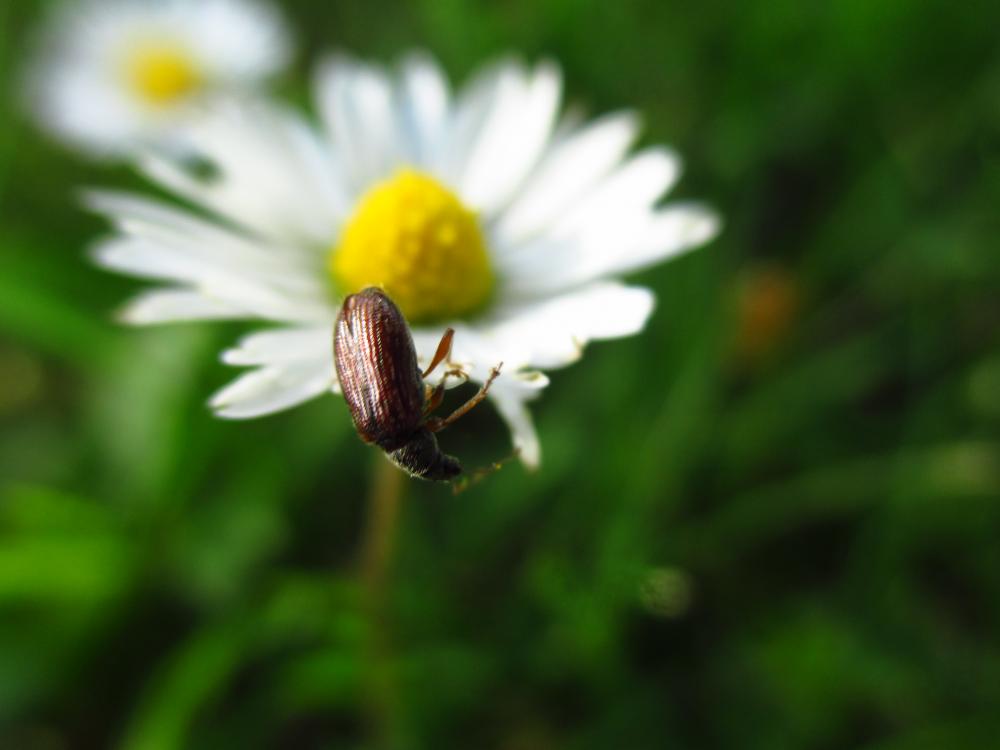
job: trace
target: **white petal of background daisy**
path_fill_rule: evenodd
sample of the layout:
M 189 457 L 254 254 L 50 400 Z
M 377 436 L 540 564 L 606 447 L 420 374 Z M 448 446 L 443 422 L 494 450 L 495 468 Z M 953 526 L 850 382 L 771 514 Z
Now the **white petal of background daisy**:
M 678 157 L 662 146 L 629 153 L 637 132 L 636 116 L 625 111 L 582 124 L 560 116 L 561 77 L 550 62 L 529 67 L 510 59 L 490 66 L 454 95 L 435 61 L 416 53 L 391 71 L 344 56 L 327 60 L 315 81 L 321 128 L 271 104 L 226 104 L 186 129 L 191 147 L 212 166 L 210 175 L 195 173 L 182 160 L 147 149 L 139 163 L 149 178 L 205 210 L 202 216 L 136 196 L 92 192 L 89 204 L 110 217 L 119 232 L 96 247 L 96 261 L 110 268 L 166 283 L 139 296 L 124 311 L 125 320 L 141 324 L 194 319 L 253 318 L 280 324 L 247 336 L 222 356 L 227 363 L 254 368 L 213 397 L 211 405 L 222 417 L 249 418 L 285 409 L 336 387 L 331 351 L 332 329 L 343 295 L 371 285 L 383 286 L 410 321 L 421 362 L 431 359 L 445 326 L 455 328 L 452 359 L 480 384 L 500 360 L 505 367 L 489 393 L 526 465 L 537 466 L 541 450 L 527 406 L 549 382 L 542 371 L 576 362 L 588 341 L 632 335 L 642 329 L 655 304 L 651 291 L 614 280 L 617 276 L 657 263 L 702 244 L 715 235 L 719 223 L 712 211 L 694 204 L 659 205 L 680 172 Z
M 57 7 L 42 32 L 38 49 L 28 73 L 27 88 L 28 102 L 40 125 L 57 137 L 96 156 L 116 155 L 132 148 L 137 143 L 170 143 L 174 126 L 190 114 L 194 104 L 221 91 L 250 90 L 288 63 L 290 44 L 285 25 L 274 8 L 256 0 L 85 0 L 64 3 Z

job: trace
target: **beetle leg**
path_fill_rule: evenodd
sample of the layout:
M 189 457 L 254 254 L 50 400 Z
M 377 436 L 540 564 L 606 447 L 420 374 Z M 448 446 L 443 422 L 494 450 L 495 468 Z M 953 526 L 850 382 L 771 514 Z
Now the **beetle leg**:
M 447 328 L 440 341 L 434 356 L 428 368 L 421 374 L 424 379 L 443 361 L 449 358 L 451 353 L 451 347 L 455 329 Z
M 483 400 L 484 400 L 492 383 L 500 373 L 502 362 L 492 369 L 488 378 L 478 392 L 446 418 L 431 418 L 426 421 L 425 425 L 429 431 L 434 432 L 440 431 L 462 417 Z
M 520 452 L 516 447 L 511 454 L 486 466 L 477 468 L 468 472 L 457 480 L 452 485 L 452 490 L 454 495 L 458 495 L 477 483 L 481 481 L 487 476 L 501 469 L 504 465 L 518 456 Z
M 423 411 L 423 416 L 427 416 L 439 407 L 443 400 L 445 391 L 444 384 L 444 380 L 440 384 L 435 387 L 425 386 L 425 405 Z
M 465 372 L 457 368 L 446 371 L 439 384 L 433 387 L 429 385 L 425 384 L 425 405 L 423 411 L 424 416 L 428 415 L 438 408 L 443 400 L 445 391 L 445 384 L 448 376 L 460 377 L 467 381 L 467 376 Z

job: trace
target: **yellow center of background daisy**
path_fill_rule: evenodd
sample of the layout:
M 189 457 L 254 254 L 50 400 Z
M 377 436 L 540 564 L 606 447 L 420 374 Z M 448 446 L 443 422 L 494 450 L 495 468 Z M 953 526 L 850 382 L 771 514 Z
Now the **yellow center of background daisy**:
M 190 53 L 179 44 L 159 42 L 157 43 L 145 43 L 130 51 L 126 58 L 126 75 L 131 85 L 141 98 L 154 105 L 168 105 L 189 94 L 202 83 L 202 76 Z
M 457 197 L 432 177 L 411 169 L 403 169 L 391 178 L 372 187 L 360 200 L 330 258 L 330 268 L 341 292 L 352 293 L 369 286 L 379 286 L 390 295 L 410 322 L 416 324 L 459 317 L 475 312 L 487 301 L 493 285 L 493 276 L 485 243 L 475 214 L 463 205 Z

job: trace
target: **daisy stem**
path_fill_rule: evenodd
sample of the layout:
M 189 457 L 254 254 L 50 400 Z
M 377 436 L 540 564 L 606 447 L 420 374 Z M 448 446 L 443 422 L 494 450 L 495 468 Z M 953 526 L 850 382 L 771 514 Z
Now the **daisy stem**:
M 388 568 L 391 561 L 400 505 L 405 485 L 405 475 L 382 456 L 376 455 L 372 475 L 372 482 L 368 498 L 368 519 L 362 549 L 362 579 L 366 591 L 377 600 L 383 599 Z
M 401 502 L 405 487 L 405 475 L 379 454 L 373 467 L 372 480 L 368 497 L 368 519 L 361 550 L 360 575 L 369 627 L 368 634 L 368 653 L 370 682 L 367 699 L 375 748 L 392 746 L 396 698 L 395 683 L 392 664 L 391 631 L 387 609 L 388 578 L 397 530 Z

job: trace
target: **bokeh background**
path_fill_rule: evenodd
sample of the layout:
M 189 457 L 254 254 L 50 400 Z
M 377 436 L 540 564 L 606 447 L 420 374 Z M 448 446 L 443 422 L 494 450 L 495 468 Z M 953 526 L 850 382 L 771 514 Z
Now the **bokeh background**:
M 438 485 L 408 485 L 376 627 L 357 570 L 372 471 L 382 459 L 355 438 L 342 402 L 332 396 L 281 415 L 244 423 L 216 421 L 205 408 L 206 396 L 234 375 L 215 354 L 244 330 L 237 324 L 120 329 L 111 314 L 138 284 L 89 266 L 84 250 L 106 228 L 77 204 L 80 186 L 142 186 L 128 168 L 91 165 L 38 134 L 20 111 L 18 80 L 30 35 L 46 3 L 3 0 L 0 11 L 0 748 L 106 748 L 594 748 L 980 750 L 1000 743 L 1000 51 L 998 3 L 891 0 L 700 2 L 561 0 L 282 3 L 303 47 L 295 69 L 278 82 L 281 95 L 306 104 L 310 63 L 334 46 L 388 61 L 415 45 L 433 50 L 456 81 L 495 54 L 551 55 L 564 65 L 571 100 L 593 114 L 633 105 L 645 114 L 644 140 L 677 146 L 688 166 L 676 196 L 710 201 L 726 219 L 721 238 L 694 254 L 633 277 L 658 291 L 659 306 L 644 335 L 591 346 L 581 364 L 558 373 L 535 409 L 545 462 L 534 476 L 513 463 L 457 498 Z M 507 452 L 507 430 L 487 407 L 444 435 L 443 444 L 474 466 Z

